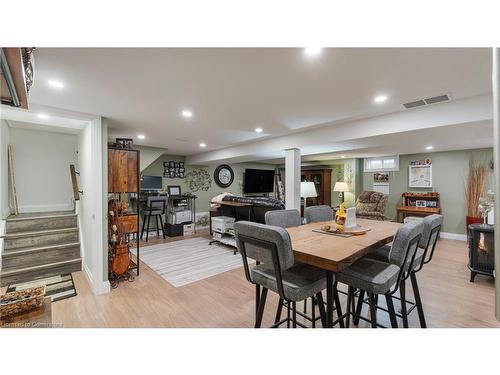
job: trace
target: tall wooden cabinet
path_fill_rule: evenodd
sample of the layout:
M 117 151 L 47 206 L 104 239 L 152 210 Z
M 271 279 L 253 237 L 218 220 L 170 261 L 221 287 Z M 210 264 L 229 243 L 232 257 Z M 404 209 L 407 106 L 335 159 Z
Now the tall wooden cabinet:
M 139 276 L 139 207 L 138 202 L 140 189 L 139 166 L 139 159 L 140 155 L 138 150 L 119 148 L 108 146 L 108 201 L 116 199 L 126 202 L 127 209 L 117 219 L 119 223 L 118 225 L 127 235 L 127 243 L 132 244 L 133 237 L 135 239 L 136 251 L 135 255 L 130 252 L 130 260 L 129 271 L 134 269 Z M 108 235 L 111 236 L 110 229 Z M 114 275 L 110 274 L 110 278 Z
M 318 198 L 307 198 L 307 206 L 316 205 L 326 205 L 331 206 L 332 185 L 331 183 L 332 169 L 328 168 L 302 168 L 301 173 L 301 181 L 310 181 L 314 182 L 318 194 Z

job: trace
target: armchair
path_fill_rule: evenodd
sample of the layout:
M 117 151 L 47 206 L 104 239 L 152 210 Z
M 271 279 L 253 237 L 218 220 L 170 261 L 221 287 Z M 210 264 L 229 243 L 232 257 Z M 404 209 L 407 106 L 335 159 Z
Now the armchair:
M 386 220 L 385 211 L 388 199 L 388 196 L 378 192 L 370 191 L 363 191 L 359 196 L 356 203 L 356 216 L 359 218 L 371 219 L 376 220 Z

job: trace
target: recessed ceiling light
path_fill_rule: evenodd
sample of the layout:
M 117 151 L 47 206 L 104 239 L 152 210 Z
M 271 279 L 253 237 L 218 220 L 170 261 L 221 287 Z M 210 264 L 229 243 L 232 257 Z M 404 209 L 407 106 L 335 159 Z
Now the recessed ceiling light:
M 307 56 L 315 56 L 320 54 L 322 50 L 322 48 L 318 47 L 306 47 L 304 50 L 304 54 Z
M 429 145 L 431 146 L 427 146 L 425 147 L 426 149 L 427 150 L 432 150 L 433 148 L 433 146 Z
M 255 132 L 260 133 L 264 132 L 262 131 L 264 130 L 260 127 L 257 127 L 255 130 Z
M 48 83 L 48 85 L 54 88 L 59 89 L 63 89 L 65 86 L 63 82 L 56 80 L 49 80 Z
M 138 139 L 142 139 L 140 140 L 145 139 L 145 135 L 141 134 L 139 134 L 138 137 L 137 135 Z
M 341 158 L 345 158 L 345 155 L 342 155 Z
M 50 116 L 47 114 L 43 113 L 39 113 L 38 115 L 37 113 L 37 117 L 44 120 L 49 119 Z
M 193 116 L 193 115 L 192 111 L 188 110 L 183 110 L 182 112 L 182 116 L 186 118 L 192 118 Z
M 200 143 L 199 146 L 203 148 L 207 146 L 206 145 L 205 143 Z
M 375 97 L 374 100 L 375 103 L 382 103 L 386 101 L 387 101 L 388 97 L 385 95 L 379 95 Z

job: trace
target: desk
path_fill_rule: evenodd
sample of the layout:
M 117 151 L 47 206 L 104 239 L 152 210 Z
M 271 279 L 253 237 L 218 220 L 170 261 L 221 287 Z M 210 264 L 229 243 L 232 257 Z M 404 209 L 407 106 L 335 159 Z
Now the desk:
M 429 207 L 404 206 L 401 206 L 397 208 L 397 222 L 403 222 L 404 219 L 407 214 L 423 216 L 427 216 L 433 214 L 440 214 L 441 212 L 441 208 Z
M 325 225 L 333 225 L 334 222 L 320 222 L 303 225 L 286 229 L 290 236 L 296 261 L 311 265 L 325 270 L 327 278 L 327 327 L 333 327 L 333 307 L 334 289 L 333 274 L 339 272 L 372 250 L 391 242 L 400 224 L 386 221 L 382 221 L 362 219 L 357 219 L 357 224 L 366 229 L 371 229 L 366 234 L 347 238 L 338 236 L 313 232 L 313 229 L 319 229 Z

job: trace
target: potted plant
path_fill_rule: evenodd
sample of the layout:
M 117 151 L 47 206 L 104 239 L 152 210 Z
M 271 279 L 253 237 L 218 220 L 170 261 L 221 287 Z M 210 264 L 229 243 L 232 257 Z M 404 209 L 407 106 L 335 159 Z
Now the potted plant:
M 484 195 L 486 191 L 487 173 L 487 169 L 485 165 L 477 163 L 471 159 L 469 162 L 469 171 L 466 183 L 465 190 L 467 210 L 466 223 L 466 230 L 470 224 L 477 223 L 481 223 L 483 220 L 479 208 L 479 199 Z

